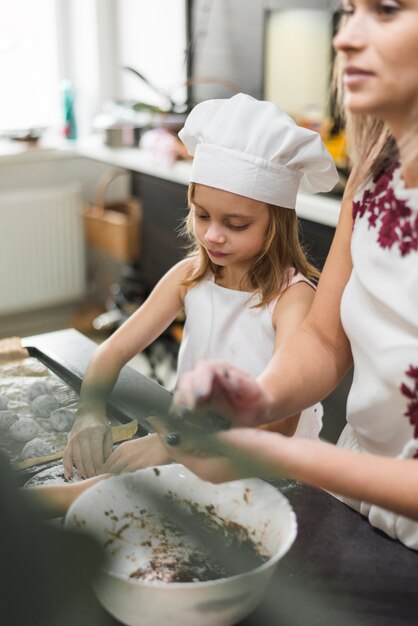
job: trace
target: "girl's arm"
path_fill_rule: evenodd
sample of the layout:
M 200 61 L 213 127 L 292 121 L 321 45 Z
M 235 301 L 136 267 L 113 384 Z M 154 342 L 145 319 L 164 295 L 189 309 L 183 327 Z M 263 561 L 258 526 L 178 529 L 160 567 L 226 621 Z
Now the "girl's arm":
M 38 486 L 25 489 L 25 493 L 39 504 L 44 512 L 44 516 L 47 518 L 59 517 L 65 515 L 68 509 L 75 499 L 88 488 L 109 476 L 109 474 L 103 474 L 85 480 L 72 483 L 54 484 Z
M 175 266 L 161 279 L 143 305 L 110 337 L 96 349 L 88 365 L 83 381 L 76 420 L 70 433 L 63 460 L 66 476 L 71 478 L 73 462 L 83 477 L 93 476 L 100 472 L 106 459 L 112 451 L 112 443 L 110 427 L 106 417 L 106 406 L 107 400 L 123 366 L 132 358 L 155 340 L 170 324 L 182 309 L 185 290 L 181 283 L 193 267 L 194 259 L 186 259 Z
M 349 184 L 342 205 L 342 209 L 335 236 L 308 315 L 298 330 L 279 347 L 266 368 L 257 380 L 240 370 L 220 361 L 202 362 L 191 372 L 186 373 L 179 381 L 174 399 L 175 404 L 193 409 L 197 405 L 204 404 L 229 416 L 236 424 L 254 426 L 297 414 L 327 396 L 337 385 L 348 369 L 352 361 L 350 346 L 340 321 L 340 303 L 343 291 L 351 272 L 351 260 L 350 247 L 352 227 L 352 197 Z
M 314 289 L 305 282 L 299 282 L 289 287 L 280 297 L 275 307 L 272 318 L 273 325 L 275 329 L 275 340 L 274 353 L 276 353 L 296 332 L 306 317 L 312 304 L 314 296 Z M 271 421 L 259 427 L 283 434 L 287 436 L 292 436 L 296 431 L 300 417 L 300 413 L 293 416 L 278 420 Z

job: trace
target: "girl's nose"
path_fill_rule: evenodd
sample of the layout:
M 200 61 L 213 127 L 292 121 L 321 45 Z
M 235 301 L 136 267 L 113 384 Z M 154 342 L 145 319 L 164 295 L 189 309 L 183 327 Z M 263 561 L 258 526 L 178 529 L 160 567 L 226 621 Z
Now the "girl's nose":
M 208 227 L 205 234 L 205 239 L 210 243 L 223 243 L 226 239 L 222 228 L 213 221 Z
M 366 33 L 366 21 L 367 17 L 362 9 L 357 9 L 354 13 L 342 18 L 342 22 L 336 35 L 333 40 L 333 47 L 338 52 L 344 52 L 357 49 L 364 47 L 367 40 Z

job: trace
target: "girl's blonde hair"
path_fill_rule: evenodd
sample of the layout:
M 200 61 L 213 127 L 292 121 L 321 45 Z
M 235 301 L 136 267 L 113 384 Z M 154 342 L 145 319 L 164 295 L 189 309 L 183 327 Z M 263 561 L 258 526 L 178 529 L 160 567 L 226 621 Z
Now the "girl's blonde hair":
M 270 219 L 262 249 L 254 261 L 251 267 L 243 279 L 243 284 L 249 285 L 251 289 L 260 294 L 260 302 L 254 306 L 260 307 L 269 303 L 277 294 L 288 286 L 290 278 L 288 271 L 291 267 L 313 281 L 317 281 L 319 277 L 319 271 L 308 262 L 299 239 L 299 225 L 295 210 L 269 205 Z M 194 234 L 193 223 L 193 200 L 195 185 L 191 182 L 188 192 L 188 198 L 189 212 L 182 229 L 182 234 L 189 238 L 190 244 L 189 256 L 194 256 L 197 260 L 196 269 L 183 283 L 187 287 L 193 287 L 210 272 L 216 277 L 222 276 L 222 268 L 211 261 L 205 249 L 197 240 Z

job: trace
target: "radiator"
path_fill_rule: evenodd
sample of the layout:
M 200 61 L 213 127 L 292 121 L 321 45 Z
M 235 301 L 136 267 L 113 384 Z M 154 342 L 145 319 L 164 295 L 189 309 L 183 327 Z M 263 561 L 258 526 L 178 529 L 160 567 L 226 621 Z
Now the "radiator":
M 40 188 L 0 192 L 0 314 L 7 314 L 70 302 L 79 299 L 84 295 L 86 286 L 85 248 L 81 213 L 82 205 L 81 188 L 76 184 L 53 188 Z

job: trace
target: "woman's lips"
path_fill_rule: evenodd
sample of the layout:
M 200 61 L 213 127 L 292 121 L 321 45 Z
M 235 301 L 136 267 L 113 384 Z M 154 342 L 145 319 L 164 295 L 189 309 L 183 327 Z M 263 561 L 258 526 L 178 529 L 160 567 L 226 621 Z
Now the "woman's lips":
M 373 74 L 368 71 L 353 67 L 349 67 L 344 70 L 343 81 L 346 86 L 351 86 L 363 83 L 370 78 Z

